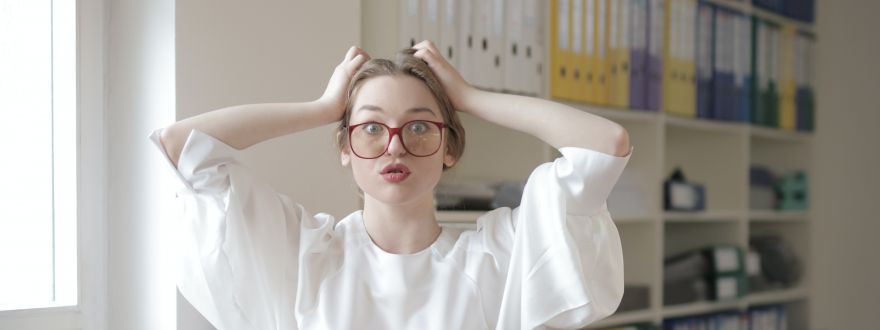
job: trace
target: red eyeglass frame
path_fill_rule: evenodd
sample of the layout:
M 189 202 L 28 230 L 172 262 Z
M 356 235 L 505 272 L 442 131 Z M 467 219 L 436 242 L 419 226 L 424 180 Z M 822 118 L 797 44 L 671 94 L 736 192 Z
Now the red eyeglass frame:
M 380 157 L 386 153 L 394 136 L 397 135 L 404 149 L 411 155 L 415 157 L 428 157 L 437 153 L 442 145 L 443 138 L 446 125 L 444 124 L 446 123 L 427 120 L 412 120 L 403 124 L 399 127 L 391 127 L 381 122 L 371 121 L 349 126 L 348 129 L 348 141 L 349 149 L 358 157 L 364 159 L 375 159 Z M 424 122 L 431 123 L 437 126 L 440 130 L 441 143 L 438 145 L 436 150 L 429 154 L 420 156 L 412 153 L 403 142 L 402 128 L 414 122 Z M 384 126 L 389 132 L 389 136 L 382 153 L 381 151 L 377 157 L 363 157 L 355 152 L 352 144 L 352 140 L 351 136 L 354 129 L 365 124 L 378 124 Z

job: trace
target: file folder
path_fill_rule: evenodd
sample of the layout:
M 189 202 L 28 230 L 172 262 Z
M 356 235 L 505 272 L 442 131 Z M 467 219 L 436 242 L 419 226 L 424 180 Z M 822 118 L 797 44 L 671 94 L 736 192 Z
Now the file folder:
M 735 83 L 735 95 L 733 104 L 734 112 L 733 120 L 740 122 L 750 122 L 750 115 L 752 104 L 752 87 L 753 83 L 752 72 L 752 21 L 750 17 L 742 13 L 737 13 L 734 17 L 735 28 L 734 45 L 733 44 Z
M 754 17 L 753 26 L 753 75 L 755 83 L 753 89 L 753 105 L 752 122 L 759 125 L 773 127 L 778 127 L 778 111 L 779 103 L 777 82 L 778 78 L 778 26 L 773 23 Z
M 542 0 L 523 0 L 523 35 L 525 64 L 523 69 L 524 75 L 524 86 L 526 94 L 535 95 L 545 95 L 544 86 L 546 65 L 545 52 L 546 43 L 545 38 L 545 24 L 546 2 Z
M 667 16 L 665 34 L 664 70 L 663 89 L 664 111 L 668 113 L 686 117 L 695 117 L 696 113 L 695 59 L 695 30 L 696 4 L 695 0 L 668 0 L 666 8 Z
M 498 91 L 502 90 L 504 66 L 501 60 L 504 41 L 504 0 L 472 0 L 474 19 L 473 25 L 476 38 L 475 64 L 473 68 L 475 72 L 474 85 L 486 89 Z
M 421 41 L 421 25 L 420 0 L 406 0 L 398 2 L 399 29 L 398 32 L 398 43 L 401 49 L 411 47 Z
M 459 55 L 457 62 L 458 66 L 458 70 L 464 79 L 471 84 L 475 84 L 475 54 L 476 50 L 474 40 L 475 39 L 473 25 L 473 2 L 476 0 L 458 0 L 458 36 L 456 44 L 458 45 Z
M 797 129 L 801 131 L 812 131 L 814 128 L 814 106 L 815 104 L 813 90 L 813 55 L 812 51 L 814 39 L 810 34 L 802 32 L 798 34 L 796 49 L 796 71 L 797 88 L 796 97 L 796 108 Z
M 571 100 L 575 100 L 572 86 L 574 68 L 573 67 L 573 60 L 574 56 L 571 46 L 571 0 L 552 0 L 551 5 L 550 62 L 551 69 L 550 76 L 550 97 Z
M 630 61 L 630 28 L 629 30 L 631 4 L 632 0 L 609 0 L 608 7 L 608 49 L 609 53 L 608 62 L 608 102 L 610 106 L 625 109 L 629 107 Z
M 441 0 L 439 11 L 439 23 L 440 25 L 439 38 L 436 42 L 438 49 L 447 61 L 455 67 L 459 68 L 458 59 L 461 55 L 458 49 L 458 27 L 459 25 L 457 0 Z
M 507 92 L 518 93 L 523 93 L 525 89 L 524 84 L 524 78 L 526 65 L 524 53 L 524 39 L 525 33 L 523 23 L 524 14 L 523 11 L 523 0 L 507 0 L 505 7 L 505 18 L 504 49 L 502 59 L 504 69 L 503 78 L 503 90 Z
M 630 45 L 629 107 L 633 109 L 638 109 L 643 110 L 648 108 L 647 100 L 648 96 L 648 36 L 649 32 L 648 27 L 648 0 L 632 0 L 630 15 L 630 35 L 632 43 Z
M 696 115 L 700 118 L 706 119 L 719 118 L 718 114 L 715 113 L 713 95 L 715 91 L 714 80 L 714 74 L 716 68 L 714 54 L 715 39 L 714 30 L 715 26 L 714 22 L 715 10 L 714 6 L 704 1 L 698 2 L 698 14 L 696 30 L 697 36 L 696 44 L 697 48 L 696 58 L 697 72 Z
M 595 84 L 594 83 L 595 91 L 593 102 L 598 105 L 608 105 L 608 99 L 609 76 L 608 53 L 608 12 L 608 2 L 612 0 L 596 0 L 594 21 L 595 43 L 595 54 L 592 65 Z
M 663 0 L 648 0 L 648 32 L 647 36 L 648 48 L 646 66 L 647 77 L 646 98 L 646 109 L 652 111 L 660 111 L 663 107 L 664 102 L 663 97 L 663 83 L 665 79 L 664 57 L 665 51 L 665 31 L 667 27 L 664 13 L 666 6 Z
M 581 102 L 591 102 L 593 89 L 588 79 L 590 67 L 589 54 L 590 50 L 587 44 L 592 36 L 589 33 L 590 29 L 587 27 L 590 21 L 588 7 L 593 0 L 573 0 L 572 5 L 572 45 L 573 59 L 572 86 L 573 100 Z
M 577 54 L 576 59 L 578 64 L 579 80 L 578 84 L 581 89 L 578 100 L 589 103 L 597 103 L 598 85 L 598 68 L 596 67 L 597 47 L 597 40 L 596 24 L 598 7 L 598 3 L 605 0 L 584 0 L 582 4 L 583 10 L 580 12 L 582 17 L 579 21 L 579 28 L 583 37 L 583 51 Z
M 439 0 L 420 0 L 419 6 L 421 11 L 420 26 L 420 35 L 416 42 L 417 43 L 423 40 L 430 40 L 435 43 L 435 47 L 439 45 L 437 43 L 440 39 L 441 32 Z
M 780 68 L 779 85 L 779 127 L 786 130 L 793 131 L 796 125 L 795 96 L 796 91 L 795 72 L 795 61 L 794 57 L 796 30 L 791 26 L 784 26 L 779 30 L 780 34 L 779 61 Z
M 716 119 L 727 121 L 732 121 L 736 120 L 736 88 L 735 67 L 734 58 L 737 51 L 734 47 L 734 41 L 736 25 L 735 17 L 735 13 L 721 7 L 717 7 L 715 14 L 715 34 L 713 88 L 713 112 Z

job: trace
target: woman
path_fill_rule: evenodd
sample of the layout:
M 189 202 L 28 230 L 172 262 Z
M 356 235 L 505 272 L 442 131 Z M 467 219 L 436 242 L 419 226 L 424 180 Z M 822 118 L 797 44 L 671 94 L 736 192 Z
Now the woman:
M 398 54 L 396 61 L 374 59 L 354 46 L 336 68 L 322 97 L 313 102 L 290 104 L 262 104 L 231 107 L 188 118 L 154 133 L 152 137 L 175 167 L 188 192 L 180 195 L 186 206 L 187 231 L 182 246 L 184 272 L 178 287 L 187 299 L 219 329 L 519 329 L 580 327 L 614 312 L 623 292 L 623 266 L 619 236 L 603 202 L 628 161 L 631 149 L 625 129 L 611 121 L 546 100 L 481 91 L 467 84 L 428 40 Z M 478 218 L 476 230 L 457 233 L 437 225 L 432 194 L 444 169 L 454 166 L 464 149 L 464 132 L 455 111 L 463 111 L 502 126 L 532 134 L 559 149 L 563 156 L 534 170 L 528 180 L 520 207 L 495 209 Z M 236 160 L 237 151 L 265 140 L 339 121 L 340 164 L 352 169 L 354 179 L 364 194 L 364 208 L 338 221 L 324 213 L 313 215 L 249 174 Z

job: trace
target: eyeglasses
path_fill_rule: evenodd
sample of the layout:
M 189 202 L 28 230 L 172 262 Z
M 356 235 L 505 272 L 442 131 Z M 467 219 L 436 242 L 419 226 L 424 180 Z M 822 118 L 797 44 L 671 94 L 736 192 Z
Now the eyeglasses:
M 394 135 L 398 136 L 405 150 L 410 154 L 417 157 L 426 157 L 434 154 L 440 149 L 445 123 L 422 120 L 415 120 L 408 122 L 397 128 L 393 128 L 378 122 L 367 122 L 348 127 L 349 143 L 354 154 L 361 158 L 368 159 L 378 158 L 386 152 Z

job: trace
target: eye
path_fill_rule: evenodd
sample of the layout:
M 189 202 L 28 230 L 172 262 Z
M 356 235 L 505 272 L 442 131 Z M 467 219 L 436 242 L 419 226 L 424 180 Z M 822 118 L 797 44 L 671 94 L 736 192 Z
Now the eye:
M 429 129 L 428 123 L 421 121 L 418 121 L 411 123 L 408 125 L 409 129 L 412 133 L 418 134 L 422 134 L 428 131 Z
M 369 134 L 379 134 L 383 132 L 384 128 L 383 126 L 377 123 L 367 123 L 369 124 L 365 124 L 362 126 L 362 130 Z

